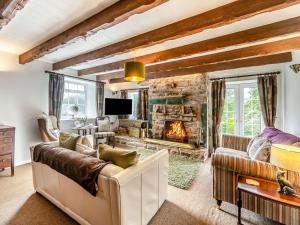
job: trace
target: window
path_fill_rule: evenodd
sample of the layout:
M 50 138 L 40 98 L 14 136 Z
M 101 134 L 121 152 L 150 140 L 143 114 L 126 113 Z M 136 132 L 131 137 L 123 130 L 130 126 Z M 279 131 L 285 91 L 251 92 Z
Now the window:
M 263 125 L 260 107 L 259 96 L 256 82 L 246 83 L 233 83 L 227 84 L 225 100 L 224 106 L 224 110 L 221 123 L 221 132 L 224 134 L 232 134 L 250 137 L 252 137 L 260 133 Z
M 86 87 L 84 84 L 67 81 L 65 82 L 64 97 L 62 107 L 62 118 L 70 118 L 70 115 L 68 111 L 69 107 L 74 105 L 78 106 L 79 110 L 78 114 L 86 115 L 86 97 L 87 99 Z
M 128 117 L 131 119 L 137 119 L 137 108 L 138 104 L 139 92 L 137 91 L 129 91 L 128 94 L 128 99 L 132 99 L 132 114 Z

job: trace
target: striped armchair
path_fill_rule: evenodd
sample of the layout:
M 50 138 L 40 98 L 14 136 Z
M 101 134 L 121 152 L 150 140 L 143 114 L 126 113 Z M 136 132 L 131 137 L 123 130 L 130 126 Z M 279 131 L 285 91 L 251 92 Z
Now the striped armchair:
M 275 173 L 276 167 L 269 163 L 253 160 L 249 158 L 246 152 L 247 146 L 250 140 L 249 138 L 227 135 L 223 135 L 222 140 L 222 147 L 218 148 L 212 156 L 213 176 L 213 196 L 217 201 L 219 207 L 223 201 L 236 204 L 236 198 L 237 178 L 238 174 L 252 176 L 274 181 L 275 179 Z M 300 225 L 300 210 L 284 205 L 264 199 L 253 196 L 246 193 L 242 193 L 242 201 L 243 205 L 242 207 L 249 210 L 283 224 L 296 225 Z M 288 171 L 288 175 L 289 179 L 295 186 L 300 187 L 300 174 L 292 171 Z

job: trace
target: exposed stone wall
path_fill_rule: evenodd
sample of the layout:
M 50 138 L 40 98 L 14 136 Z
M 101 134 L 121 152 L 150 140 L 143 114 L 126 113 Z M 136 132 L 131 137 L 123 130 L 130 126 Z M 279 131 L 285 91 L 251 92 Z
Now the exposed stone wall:
M 201 136 L 201 104 L 207 104 L 207 94 L 208 78 L 206 74 L 197 74 L 195 75 L 181 76 L 150 80 L 149 83 L 149 92 L 150 102 L 159 99 L 169 99 L 171 102 L 173 98 L 178 101 L 167 104 L 155 103 L 153 104 L 152 119 L 152 128 L 155 133 L 155 138 L 160 138 L 163 132 L 165 120 L 173 119 L 183 120 L 187 132 L 189 137 L 189 143 L 193 143 L 198 144 Z

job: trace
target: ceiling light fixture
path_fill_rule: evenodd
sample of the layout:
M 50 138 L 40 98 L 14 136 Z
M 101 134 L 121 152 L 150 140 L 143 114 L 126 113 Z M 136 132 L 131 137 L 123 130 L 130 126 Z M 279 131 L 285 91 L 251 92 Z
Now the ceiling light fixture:
M 145 79 L 145 64 L 141 62 L 134 61 L 130 61 L 125 64 L 125 75 L 124 80 L 132 82 L 137 82 L 144 81 Z

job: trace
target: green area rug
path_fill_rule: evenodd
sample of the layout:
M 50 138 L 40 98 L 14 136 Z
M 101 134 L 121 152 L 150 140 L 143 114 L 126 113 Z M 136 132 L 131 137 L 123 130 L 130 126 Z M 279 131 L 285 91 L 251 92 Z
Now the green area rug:
M 189 189 L 189 188 L 192 184 L 199 170 L 201 162 L 197 159 L 190 159 L 186 157 L 177 155 L 170 155 L 169 158 L 169 174 L 168 181 L 169 185 L 170 185 L 183 189 Z M 145 149 L 142 149 L 142 148 L 137 150 L 138 154 L 140 154 L 140 160 L 143 160 L 156 152 L 157 151 Z

